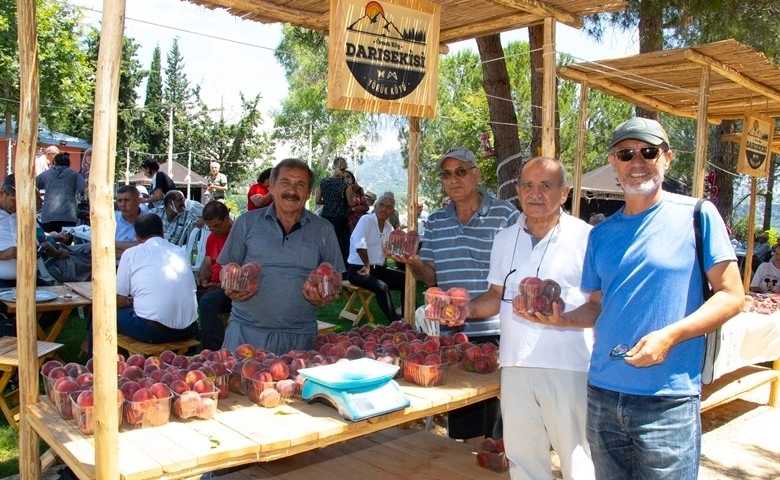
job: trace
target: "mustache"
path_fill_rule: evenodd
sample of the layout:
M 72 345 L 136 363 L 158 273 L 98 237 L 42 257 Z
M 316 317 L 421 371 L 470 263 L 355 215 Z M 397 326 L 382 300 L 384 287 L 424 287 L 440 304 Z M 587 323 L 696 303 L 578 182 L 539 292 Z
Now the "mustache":
M 284 200 L 297 202 L 301 200 L 300 196 L 294 193 L 286 193 L 288 192 L 281 194 L 281 198 Z

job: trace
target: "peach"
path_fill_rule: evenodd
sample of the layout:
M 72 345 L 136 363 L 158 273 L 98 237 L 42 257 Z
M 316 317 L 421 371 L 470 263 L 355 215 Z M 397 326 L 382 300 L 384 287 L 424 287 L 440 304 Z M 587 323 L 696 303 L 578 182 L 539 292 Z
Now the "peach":
M 169 398 L 171 394 L 168 386 L 163 383 L 159 382 L 151 385 L 149 388 L 150 393 L 156 398 L 159 399 Z
M 171 365 L 173 361 L 177 354 L 170 350 L 167 350 L 160 353 L 159 358 L 164 364 Z
M 271 375 L 275 381 L 284 380 L 289 377 L 290 371 L 288 365 L 282 361 L 277 361 L 270 366 L 270 371 Z
M 76 402 L 79 407 L 83 409 L 83 408 L 94 407 L 94 393 L 90 390 L 84 390 L 79 393 Z
M 200 380 L 196 381 L 192 387 L 192 390 L 200 394 L 203 393 L 214 393 L 215 389 L 214 381 L 208 378 L 205 378 Z
M 185 381 L 191 390 L 196 382 L 207 378 L 206 374 L 201 371 L 197 370 L 192 370 L 187 373 L 185 377 Z
M 146 412 L 152 409 L 156 404 L 156 399 L 148 388 L 140 388 L 133 394 L 132 401 L 134 407 L 142 412 Z
M 125 400 L 132 401 L 133 396 L 135 392 L 141 389 L 141 385 L 137 382 L 133 381 L 128 381 L 121 386 L 120 389 L 123 394 Z
M 240 344 L 235 350 L 235 355 L 240 358 L 253 358 L 255 354 L 255 350 L 253 346 L 249 344 Z
M 275 389 L 264 389 L 260 394 L 258 398 L 258 403 L 262 406 L 268 408 L 272 408 L 278 406 L 281 400 L 281 396 L 279 392 Z
M 189 386 L 184 381 L 180 380 L 176 380 L 171 383 L 169 387 L 171 391 L 175 393 L 182 394 L 190 390 Z
M 131 355 L 127 358 L 126 363 L 130 366 L 134 366 L 138 367 L 142 369 L 145 363 L 145 359 L 142 355 L 138 354 L 135 354 Z
M 46 362 L 41 366 L 41 374 L 47 377 L 51 377 L 51 371 L 55 368 L 60 367 L 60 368 L 64 366 L 60 361 L 56 360 L 50 360 Z M 66 373 L 65 369 L 63 368 L 61 377 L 62 375 L 63 377 Z
M 145 376 L 143 369 L 141 367 L 128 365 L 121 375 L 126 378 L 136 381 Z

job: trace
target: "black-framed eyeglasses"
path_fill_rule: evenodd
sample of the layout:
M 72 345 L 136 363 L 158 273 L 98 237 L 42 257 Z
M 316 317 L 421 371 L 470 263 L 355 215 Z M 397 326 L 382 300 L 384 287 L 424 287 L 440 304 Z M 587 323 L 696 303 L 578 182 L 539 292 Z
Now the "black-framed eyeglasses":
M 613 153 L 617 159 L 623 162 L 629 162 L 634 158 L 637 152 L 639 152 L 644 160 L 648 161 L 657 159 L 664 151 L 659 147 L 651 146 L 636 149 L 632 148 L 621 149 Z
M 445 180 L 450 179 L 453 175 L 460 178 L 465 177 L 471 170 L 477 168 L 474 166 L 468 168 L 462 167 L 456 168 L 454 171 L 444 170 L 438 173 L 441 180 Z
M 506 299 L 507 282 L 509 277 L 517 271 L 514 268 L 509 271 L 505 277 L 502 288 L 501 299 L 502 302 L 505 302 L 512 303 L 513 299 L 511 298 Z M 510 296 L 511 294 L 513 292 L 510 292 Z
M 610 359 L 616 359 L 625 358 L 630 348 L 627 344 L 618 344 L 611 350 L 610 355 Z

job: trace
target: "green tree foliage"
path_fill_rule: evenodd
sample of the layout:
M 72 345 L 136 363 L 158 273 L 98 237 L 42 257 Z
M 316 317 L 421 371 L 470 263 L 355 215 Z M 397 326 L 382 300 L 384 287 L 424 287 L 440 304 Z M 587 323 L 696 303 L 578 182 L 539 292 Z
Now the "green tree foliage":
M 423 120 L 421 124 L 420 195 L 438 202 L 443 196 L 439 179 L 430 173 L 435 171 L 435 164 L 440 154 L 453 146 L 465 146 L 477 155 L 485 189 L 495 193 L 498 185 L 495 157 L 483 157 L 480 142 L 481 133 L 490 131 L 488 105 L 482 86 L 482 70 L 480 58 L 474 51 L 464 50 L 442 58 L 439 65 L 438 114 L 436 118 Z M 529 46 L 527 42 L 511 42 L 503 49 L 511 84 L 512 100 L 517 116 L 521 158 L 530 158 L 532 139 L 532 109 L 539 107 L 532 104 Z M 588 118 L 584 167 L 586 172 L 605 164 L 607 160 L 606 154 L 612 130 L 624 119 L 630 116 L 631 106 L 621 101 L 591 90 L 589 96 L 591 114 Z M 570 82 L 562 82 L 558 91 L 561 126 L 561 161 L 572 169 L 576 156 L 579 99 L 577 86 Z M 401 125 L 398 138 L 402 145 L 401 152 L 408 165 L 408 125 Z M 562 62 L 569 63 L 573 59 L 564 55 Z
M 79 10 L 62 0 L 39 0 L 37 4 L 38 48 L 40 80 L 40 121 L 52 130 L 61 130 L 73 105 L 83 105 L 88 95 L 87 86 L 87 67 L 84 53 L 79 41 L 83 31 L 82 24 L 83 20 Z M 13 0 L 0 0 L 0 107 L 6 120 L 6 125 L 10 125 L 11 117 L 17 115 L 19 110 L 19 61 L 17 19 L 17 2 Z
M 168 115 L 164 107 L 163 94 L 163 86 L 160 48 L 158 44 L 154 51 L 148 74 L 143 110 L 137 120 L 138 128 L 138 144 L 145 152 L 154 153 L 161 153 L 166 151 L 168 134 Z M 140 160 L 136 160 L 140 165 Z
M 273 114 L 275 127 L 273 138 L 290 146 L 292 153 L 307 159 L 311 148 L 312 163 L 319 167 L 318 172 L 324 172 L 331 159 L 337 154 L 359 164 L 368 142 L 376 139 L 378 122 L 377 116 L 364 113 L 331 109 L 327 107 L 328 51 L 327 39 L 322 33 L 286 25 L 283 29 L 283 36 L 275 52 L 275 57 L 283 68 L 289 85 L 288 93 L 282 101 L 280 110 Z
M 138 114 L 136 104 L 138 100 L 137 90 L 146 74 L 136 56 L 139 46 L 133 39 L 124 36 L 120 72 L 118 106 L 117 143 L 117 152 L 123 152 L 128 148 L 135 150 L 142 148 L 135 138 Z M 93 136 L 95 74 L 97 67 L 97 62 L 99 46 L 99 31 L 93 28 L 86 36 L 85 41 L 89 75 L 87 84 L 88 94 L 83 105 L 74 105 L 64 128 L 69 134 L 86 139 L 91 140 Z

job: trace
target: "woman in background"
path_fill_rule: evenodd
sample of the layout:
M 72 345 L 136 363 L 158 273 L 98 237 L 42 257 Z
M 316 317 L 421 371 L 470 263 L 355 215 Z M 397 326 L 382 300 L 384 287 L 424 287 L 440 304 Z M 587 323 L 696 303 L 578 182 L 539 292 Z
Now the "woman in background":
M 349 232 L 351 233 L 355 228 L 359 219 L 369 210 L 369 203 L 364 190 L 357 182 L 353 173 L 345 169 L 344 175 L 348 184 L 346 192 L 346 196 L 349 208 L 348 217 Z
M 347 215 L 349 211 L 349 205 L 347 199 L 347 189 L 348 185 L 345 175 L 347 163 L 343 157 L 337 157 L 333 160 L 331 176 L 322 179 L 315 196 L 315 203 L 322 206 L 321 216 L 333 224 L 345 265 L 348 257 L 350 232 Z
M 64 226 L 77 226 L 78 212 L 78 202 L 77 195 L 84 192 L 87 187 L 87 181 L 76 171 L 70 168 L 70 157 L 68 152 L 58 153 L 54 158 L 53 166 L 36 177 L 36 185 L 39 190 L 44 190 L 44 198 L 41 210 L 41 225 L 45 232 L 60 232 Z
M 149 190 L 152 192 L 148 197 L 140 199 L 141 203 L 148 203 L 150 208 L 157 206 L 163 199 L 165 194 L 169 191 L 175 189 L 175 185 L 172 179 L 166 174 L 160 170 L 160 165 L 156 160 L 148 159 L 143 162 L 141 166 L 143 172 L 146 177 L 151 179 L 151 185 Z
M 260 208 L 268 206 L 273 203 L 273 194 L 269 192 L 271 168 L 267 168 L 260 173 L 257 179 L 257 183 L 250 186 L 247 196 L 248 198 L 247 211 L 251 211 Z

